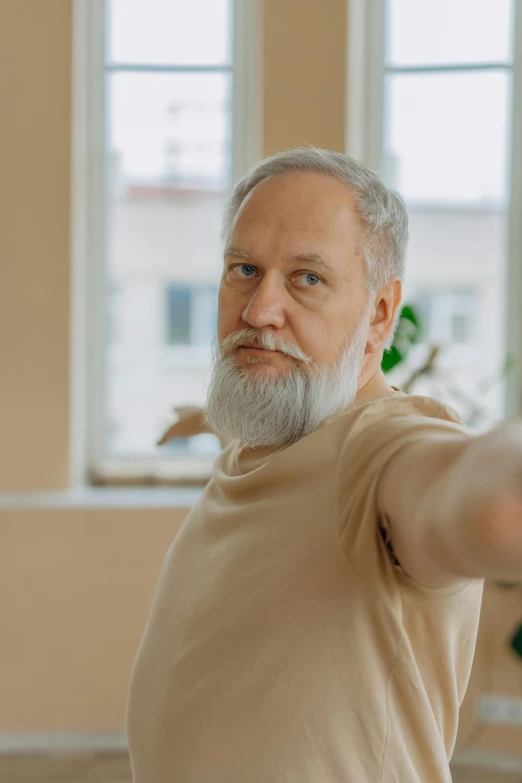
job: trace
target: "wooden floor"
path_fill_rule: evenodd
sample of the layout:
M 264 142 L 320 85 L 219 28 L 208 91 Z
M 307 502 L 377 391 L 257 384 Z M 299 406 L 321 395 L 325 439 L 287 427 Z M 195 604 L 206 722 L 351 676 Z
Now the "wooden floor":
M 0 783 L 132 783 L 131 769 L 128 757 L 123 754 L 105 753 L 76 754 L 72 756 L 60 754 L 0 755 Z M 453 783 L 522 783 L 522 777 L 518 775 L 509 775 L 469 769 L 453 773 Z

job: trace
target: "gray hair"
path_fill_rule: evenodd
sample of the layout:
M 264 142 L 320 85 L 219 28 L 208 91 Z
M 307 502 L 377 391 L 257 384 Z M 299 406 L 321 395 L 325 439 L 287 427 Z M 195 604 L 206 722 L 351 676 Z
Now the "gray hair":
M 367 268 L 367 283 L 370 291 L 376 291 L 393 278 L 404 279 L 406 250 L 408 238 L 408 217 L 404 200 L 397 192 L 386 187 L 375 172 L 363 164 L 341 153 L 312 147 L 305 147 L 278 153 L 261 161 L 236 184 L 225 208 L 223 226 L 223 241 L 227 241 L 235 218 L 245 198 L 259 183 L 272 176 L 305 172 L 314 172 L 336 177 L 350 187 L 354 195 L 362 221 L 366 228 L 363 247 Z

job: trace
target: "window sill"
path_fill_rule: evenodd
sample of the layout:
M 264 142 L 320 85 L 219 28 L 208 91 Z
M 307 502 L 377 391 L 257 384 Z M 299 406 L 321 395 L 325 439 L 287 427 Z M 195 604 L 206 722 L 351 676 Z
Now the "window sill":
M 0 493 L 0 511 L 35 509 L 112 508 L 190 508 L 200 499 L 205 487 L 86 487 L 53 492 Z
M 169 459 L 156 459 L 152 458 L 138 459 L 120 459 L 114 458 L 99 460 L 89 470 L 87 487 L 112 487 L 127 488 L 131 487 L 198 488 L 205 486 L 211 478 L 216 454 L 212 458 L 179 456 Z

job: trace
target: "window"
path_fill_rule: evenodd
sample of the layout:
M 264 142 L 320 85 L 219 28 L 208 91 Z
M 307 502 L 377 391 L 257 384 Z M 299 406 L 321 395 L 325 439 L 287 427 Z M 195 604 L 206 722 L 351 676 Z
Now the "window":
M 182 288 L 174 286 L 170 286 L 167 290 L 167 342 L 171 345 L 191 345 L 191 289 L 186 287 Z
M 173 346 L 210 345 L 216 335 L 217 313 L 217 288 L 212 286 L 193 286 L 193 287 L 169 285 L 166 291 L 167 325 L 166 339 L 168 344 Z
M 258 144 L 259 111 L 252 96 L 259 94 L 257 84 L 255 0 L 92 0 L 75 0 L 76 88 L 82 95 L 77 99 L 76 170 L 83 159 L 83 176 L 77 175 L 76 242 L 81 245 L 88 294 L 85 322 L 89 410 L 85 428 L 89 442 L 89 467 L 94 481 L 126 479 L 205 479 L 219 448 L 217 438 L 205 435 L 180 440 L 160 449 L 155 444 L 171 422 L 175 406 L 202 404 L 206 391 L 217 318 L 217 289 L 222 270 L 221 217 L 231 184 L 261 156 Z
M 519 52 L 522 48 L 521 19 L 515 20 L 515 0 L 372 0 L 367 4 L 357 4 L 359 32 L 364 28 L 368 50 L 356 46 L 352 66 L 352 88 L 360 100 L 352 105 L 350 149 L 379 172 L 387 185 L 401 192 L 407 203 L 410 221 L 405 300 L 417 306 L 425 326 L 424 345 L 415 349 L 408 367 L 398 369 L 394 379 L 399 384 L 424 362 L 433 344 L 441 347 L 432 373 L 424 378 L 423 391 L 450 400 L 437 380 L 450 373 L 454 389 L 461 389 L 466 398 L 477 397 L 486 412 L 479 425 L 487 428 L 506 415 L 504 370 L 509 355 L 516 347 L 512 339 L 516 320 L 514 302 L 522 296 L 520 288 L 515 296 L 510 287 L 518 276 L 515 237 L 519 220 L 513 221 L 517 208 L 516 172 L 511 176 L 513 165 L 520 166 L 522 139 L 513 126 L 519 110 L 514 82 L 522 67 Z M 356 112 L 366 119 L 366 125 L 357 124 Z M 364 78 L 356 82 L 356 73 L 364 70 Z
M 457 344 L 472 345 L 474 338 L 474 333 L 478 316 L 478 304 L 476 292 L 472 290 L 436 290 L 418 291 L 410 301 L 420 314 L 424 330 L 424 339 L 431 344 L 435 344 L 444 346 Z

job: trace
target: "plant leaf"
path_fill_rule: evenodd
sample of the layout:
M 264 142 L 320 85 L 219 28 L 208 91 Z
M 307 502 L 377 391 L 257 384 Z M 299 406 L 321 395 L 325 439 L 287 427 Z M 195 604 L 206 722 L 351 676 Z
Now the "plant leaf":
M 390 349 L 384 351 L 381 367 L 385 374 L 402 362 L 406 357 L 410 350 L 412 345 L 420 342 L 422 335 L 422 329 L 420 316 L 414 308 L 410 305 L 404 305 L 401 311 L 393 343 Z

